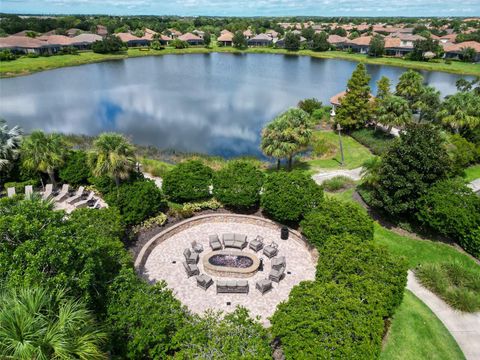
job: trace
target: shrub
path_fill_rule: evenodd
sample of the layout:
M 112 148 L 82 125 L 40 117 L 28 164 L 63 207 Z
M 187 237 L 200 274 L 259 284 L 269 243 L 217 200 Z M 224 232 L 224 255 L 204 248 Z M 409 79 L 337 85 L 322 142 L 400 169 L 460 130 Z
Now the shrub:
M 350 178 L 346 176 L 343 176 L 339 175 L 341 176 L 336 176 L 323 182 L 322 185 L 325 190 L 332 192 L 350 188 L 354 186 L 355 182 Z
M 26 180 L 28 181 L 16 182 L 8 182 L 4 184 L 5 189 L 13 187 L 15 188 L 15 191 L 17 195 L 19 194 L 23 194 L 25 191 L 25 186 L 29 185 L 34 186 L 34 187 L 38 185 L 38 180 Z
M 478 228 L 472 228 L 470 233 L 468 233 L 464 235 L 459 239 L 459 243 L 461 247 L 471 254 L 478 258 L 480 258 L 480 226 L 476 227 Z
M 317 265 L 316 280 L 324 283 L 331 282 L 343 284 L 349 287 L 355 287 L 359 293 L 359 297 L 373 306 L 385 317 L 391 317 L 396 309 L 402 302 L 403 294 L 407 279 L 407 264 L 404 259 L 391 256 L 385 248 L 377 245 L 370 241 L 366 242 L 352 235 L 340 235 L 328 239 L 319 251 L 320 260 Z
M 450 136 L 447 147 L 452 163 L 454 173 L 458 174 L 462 174 L 465 168 L 476 160 L 476 149 L 475 144 L 468 141 L 459 134 L 455 134 Z
M 16 59 L 17 57 L 16 55 L 11 52 L 11 50 L 7 49 L 0 51 L 0 61 L 11 61 Z
M 475 252 L 475 245 L 470 246 L 464 242 L 475 229 L 480 226 L 480 198 L 469 188 L 465 185 L 461 179 L 447 179 L 436 183 L 428 190 L 426 194 L 419 199 L 417 218 L 423 223 L 442 234 L 453 238 L 457 241 L 468 251 L 472 251 L 473 255 L 479 257 L 480 252 Z
M 186 42 L 179 39 L 175 39 L 170 42 L 170 46 L 174 47 L 176 49 L 181 49 L 188 48 L 189 44 Z
M 92 176 L 90 169 L 87 163 L 87 154 L 83 151 L 72 151 L 68 156 L 63 167 L 59 170 L 59 176 L 62 181 L 69 184 L 74 185 L 87 184 L 88 178 Z
M 265 211 L 275 220 L 282 222 L 298 222 L 306 213 L 319 206 L 323 200 L 323 193 L 322 188 L 315 183 L 310 177 L 302 172 L 298 171 L 287 172 L 279 171 L 268 175 L 264 184 L 263 193 L 261 197 L 261 204 Z
M 110 35 L 99 41 L 95 41 L 92 45 L 91 47 L 93 51 L 93 52 L 98 53 L 104 54 L 109 53 L 115 53 L 119 52 L 123 50 L 125 46 L 123 42 L 122 42 L 120 38 L 114 35 Z
M 377 130 L 369 128 L 365 128 L 357 130 L 351 132 L 350 136 L 356 140 L 363 145 L 367 147 L 376 155 L 381 155 L 387 151 L 389 147 L 392 143 L 395 138 L 391 135 L 381 130 Z
M 373 239 L 373 222 L 366 212 L 359 206 L 355 204 L 343 202 L 331 199 L 326 199 L 317 209 L 307 214 L 304 220 L 300 223 L 303 233 L 312 244 L 320 248 L 330 236 L 338 236 L 350 234 L 357 237 L 363 241 L 368 241 Z
M 263 181 L 263 174 L 256 166 L 249 162 L 240 160 L 229 162 L 225 167 L 214 174 L 213 181 L 213 193 L 215 197 L 221 201 L 224 205 L 236 208 L 249 208 L 258 205 L 260 198 L 260 191 Z
M 182 162 L 165 175 L 162 187 L 164 189 L 165 193 L 172 201 L 179 202 L 194 201 L 208 198 L 211 196 L 209 187 L 211 184 L 212 174 L 212 170 L 201 162 L 196 160 Z
M 306 98 L 308 99 L 301 100 L 297 105 L 298 107 L 306 112 L 310 115 L 311 115 L 317 110 L 321 110 L 322 108 L 322 102 L 320 101 L 315 98 Z
M 153 228 L 158 226 L 162 226 L 167 222 L 168 218 L 166 214 L 162 213 L 159 214 L 146 220 L 139 225 L 135 226 L 132 230 L 137 233 L 142 230 L 148 230 L 153 229 Z
M 383 328 L 383 319 L 372 306 L 359 300 L 355 290 L 340 284 L 330 283 L 324 284 L 317 282 L 305 281 L 294 287 L 289 296 L 288 301 L 280 303 L 271 319 L 271 329 L 273 336 L 280 339 L 283 351 L 287 359 L 377 359 L 380 353 Z
M 128 183 L 124 183 L 118 186 L 117 190 L 112 191 L 105 196 L 105 199 L 110 206 L 114 206 L 118 208 L 126 225 L 135 225 L 152 216 L 166 209 L 167 205 L 162 192 L 152 180 L 138 180 Z
M 455 263 L 442 263 L 440 264 L 426 264 L 416 269 L 415 273 L 420 282 L 439 296 L 456 309 L 468 312 L 475 312 L 480 310 L 480 279 L 479 272 L 467 269 L 460 265 Z

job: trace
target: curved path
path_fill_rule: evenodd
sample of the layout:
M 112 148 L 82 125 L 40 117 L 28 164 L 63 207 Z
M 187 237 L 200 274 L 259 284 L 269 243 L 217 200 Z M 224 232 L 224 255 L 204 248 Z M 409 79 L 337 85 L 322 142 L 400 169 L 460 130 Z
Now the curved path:
M 466 360 L 476 360 L 480 359 L 480 312 L 474 313 L 466 313 L 455 310 L 436 295 L 422 285 L 416 278 L 413 272 L 409 270 L 408 275 L 407 289 L 411 291 L 429 307 L 445 326 L 449 331 L 457 342 L 464 354 Z
M 480 178 L 478 179 L 476 179 L 470 182 L 468 185 L 474 192 L 479 192 L 480 190 Z
M 344 176 L 349 178 L 355 181 L 361 180 L 361 174 L 362 166 L 357 168 L 348 170 L 338 169 L 327 169 L 321 170 L 317 173 L 312 176 L 313 180 L 319 185 L 323 183 L 324 181 L 328 180 L 337 176 Z

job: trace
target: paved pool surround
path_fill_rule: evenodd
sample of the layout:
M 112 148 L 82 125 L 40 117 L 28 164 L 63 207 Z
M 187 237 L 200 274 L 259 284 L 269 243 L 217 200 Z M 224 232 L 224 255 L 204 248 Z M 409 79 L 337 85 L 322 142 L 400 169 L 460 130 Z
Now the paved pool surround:
M 250 310 L 251 316 L 259 316 L 264 325 L 269 326 L 268 319 L 275 311 L 277 305 L 282 301 L 287 300 L 291 289 L 300 282 L 306 280 L 314 280 L 318 253 L 316 249 L 309 244 L 299 232 L 289 229 L 289 240 L 280 240 L 281 225 L 270 220 L 254 216 L 231 214 L 208 214 L 191 218 L 176 224 L 150 239 L 141 250 L 136 259 L 135 264 L 137 271 L 151 282 L 164 281 L 176 297 L 194 313 L 203 313 L 209 309 L 231 312 L 238 306 L 243 306 Z M 279 246 L 278 256 L 285 256 L 287 265 L 285 278 L 279 283 L 273 283 L 273 290 L 263 295 L 255 288 L 255 282 L 267 278 L 271 268 L 271 261 L 260 251 L 256 253 L 248 247 L 242 251 L 226 249 L 222 250 L 231 253 L 239 253 L 259 259 L 263 258 L 263 271 L 255 271 L 250 275 L 242 278 L 248 281 L 250 290 L 248 294 L 216 294 L 215 287 L 215 281 L 228 279 L 228 276 L 211 274 L 214 284 L 206 291 L 196 286 L 195 276 L 188 279 L 182 265 L 184 249 L 191 246 L 193 240 L 203 245 L 204 250 L 200 255 L 198 266 L 201 273 L 208 273 L 205 268 L 205 261 L 213 252 L 209 246 L 208 235 L 216 234 L 220 237 L 225 233 L 233 233 L 247 234 L 247 241 L 251 241 L 258 235 L 262 236 L 266 245 L 274 240 Z

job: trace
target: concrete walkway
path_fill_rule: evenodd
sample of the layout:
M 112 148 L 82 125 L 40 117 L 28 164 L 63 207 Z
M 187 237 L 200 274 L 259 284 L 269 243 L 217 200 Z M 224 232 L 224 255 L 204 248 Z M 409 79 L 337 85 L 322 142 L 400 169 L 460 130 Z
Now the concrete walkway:
M 318 184 L 320 185 L 321 184 L 325 181 L 337 176 L 345 176 L 352 179 L 352 180 L 357 181 L 361 179 L 361 174 L 360 174 L 362 169 L 361 167 L 349 170 L 337 170 L 339 169 L 331 170 L 321 170 L 317 173 L 312 176 L 313 180 Z
M 475 192 L 479 192 L 480 190 L 480 178 L 478 179 L 476 179 L 469 183 L 468 186 L 469 187 Z
M 156 177 L 148 173 L 144 172 L 143 173 L 144 177 L 147 179 L 153 180 L 157 186 L 157 187 L 162 188 L 163 179 L 159 177 Z
M 474 313 L 466 313 L 455 310 L 436 295 L 422 285 L 416 278 L 413 272 L 409 270 L 408 277 L 407 288 L 426 304 L 447 328 L 457 342 L 464 354 L 467 360 L 476 360 L 480 359 L 480 312 Z

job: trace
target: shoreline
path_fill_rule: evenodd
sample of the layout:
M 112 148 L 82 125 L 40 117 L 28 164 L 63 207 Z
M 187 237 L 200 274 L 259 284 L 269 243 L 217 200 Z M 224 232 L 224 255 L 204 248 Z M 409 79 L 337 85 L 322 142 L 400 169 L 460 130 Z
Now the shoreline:
M 131 48 L 120 54 L 99 54 L 88 51 L 81 52 L 77 55 L 58 55 L 47 57 L 30 58 L 24 57 L 11 61 L 0 62 L 0 78 L 8 78 L 33 74 L 38 72 L 60 68 L 117 60 L 147 56 L 223 53 L 240 54 L 272 54 L 298 56 L 309 56 L 313 58 L 328 59 L 338 59 L 376 65 L 390 66 L 420 70 L 443 72 L 469 76 L 480 76 L 480 64 L 464 63 L 456 61 L 446 64 L 443 60 L 438 63 L 410 61 L 392 57 L 370 58 L 365 55 L 338 51 L 315 52 L 311 50 L 301 50 L 293 52 L 284 49 L 262 48 L 250 48 L 241 50 L 230 47 L 215 47 L 209 48 L 197 47 L 182 49 L 166 48 L 162 50 L 157 50 L 138 48 Z

